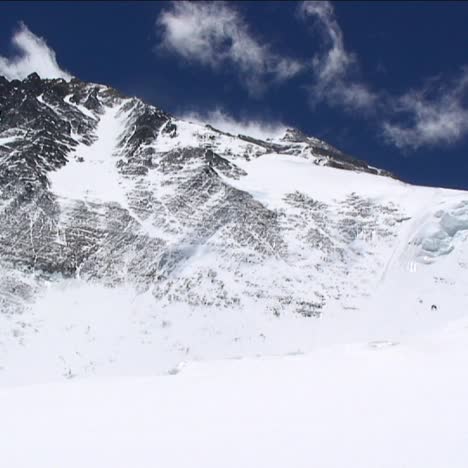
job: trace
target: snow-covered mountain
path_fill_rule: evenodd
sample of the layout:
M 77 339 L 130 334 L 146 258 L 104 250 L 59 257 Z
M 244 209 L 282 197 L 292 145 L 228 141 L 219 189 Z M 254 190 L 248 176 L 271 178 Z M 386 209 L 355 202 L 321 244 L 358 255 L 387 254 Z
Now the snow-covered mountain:
M 135 98 L 129 98 L 109 87 L 80 81 L 42 80 L 34 73 L 23 81 L 0 79 L 0 384 L 23 383 L 74 377 L 171 372 L 180 361 L 307 351 L 323 344 L 359 340 L 389 343 L 464 315 L 468 305 L 468 193 L 459 191 L 413 186 L 292 128 L 277 138 L 264 141 L 181 120 Z

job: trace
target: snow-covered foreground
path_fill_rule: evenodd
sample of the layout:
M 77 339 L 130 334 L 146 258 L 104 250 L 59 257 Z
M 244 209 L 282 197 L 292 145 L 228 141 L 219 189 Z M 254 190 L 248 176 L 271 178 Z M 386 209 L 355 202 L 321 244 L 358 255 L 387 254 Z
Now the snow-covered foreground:
M 2 465 L 9 468 L 50 467 L 83 468 L 173 467 L 236 468 L 240 467 L 401 468 L 467 468 L 468 457 L 468 320 L 458 320 L 441 331 L 396 344 L 387 342 L 332 346 L 307 355 L 190 363 L 172 375 L 154 377 L 80 381 L 0 389 L 0 449 Z

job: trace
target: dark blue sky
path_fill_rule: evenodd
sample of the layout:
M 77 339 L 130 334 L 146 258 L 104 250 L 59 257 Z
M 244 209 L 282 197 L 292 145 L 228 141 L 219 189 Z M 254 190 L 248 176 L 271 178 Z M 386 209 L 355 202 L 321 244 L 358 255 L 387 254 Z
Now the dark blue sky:
M 376 166 L 392 171 L 404 180 L 421 184 L 468 189 L 468 68 L 468 13 L 468 2 L 334 2 L 326 7 L 303 7 L 300 2 L 247 2 L 220 4 L 222 9 L 218 16 L 214 3 L 209 10 L 193 11 L 189 8 L 178 10 L 168 2 L 0 2 L 0 56 L 11 57 L 14 53 L 10 39 L 22 20 L 35 35 L 44 38 L 56 54 L 61 67 L 82 79 L 111 85 L 130 95 L 136 95 L 172 113 L 196 112 L 204 115 L 218 108 L 235 118 L 284 123 L 299 128 L 308 134 L 322 138 L 346 152 L 366 160 Z M 209 37 L 218 42 L 211 58 L 206 58 L 206 45 L 193 49 L 199 33 L 206 40 L 205 31 L 198 30 L 176 41 L 170 34 L 175 22 L 161 21 L 162 12 L 179 20 L 177 27 L 187 20 L 189 27 L 211 28 Z M 246 35 L 267 55 L 260 60 L 245 61 L 232 47 L 237 44 L 245 45 Z M 278 80 L 277 64 L 286 60 L 301 64 L 301 70 Z M 349 103 L 349 90 L 356 86 L 366 91 L 366 105 Z M 325 69 L 334 47 L 340 58 L 342 67 L 326 76 Z M 200 20 L 212 13 L 216 21 L 207 25 Z M 234 20 L 224 19 L 231 11 L 235 11 Z M 259 88 L 252 91 L 252 76 Z M 201 17 L 188 18 L 192 13 Z

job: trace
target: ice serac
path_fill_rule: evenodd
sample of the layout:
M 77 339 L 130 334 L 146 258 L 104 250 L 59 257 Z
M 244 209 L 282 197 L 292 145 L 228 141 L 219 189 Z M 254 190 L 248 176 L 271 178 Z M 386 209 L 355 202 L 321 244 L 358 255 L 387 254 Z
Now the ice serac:
M 168 369 L 181 359 L 231 356 L 261 353 L 284 353 L 311 347 L 328 337 L 328 325 L 351 336 L 364 313 L 376 331 L 390 314 L 395 318 L 385 333 L 410 332 L 424 314 L 424 324 L 440 321 L 440 314 L 428 310 L 448 297 L 457 301 L 454 315 L 468 305 L 462 278 L 467 274 L 468 195 L 464 192 L 411 186 L 317 139 L 290 128 L 281 138 L 260 140 L 181 120 L 136 98 L 128 98 L 110 87 L 80 81 L 44 80 L 35 74 L 22 81 L 0 78 L 0 379 L 25 378 L 17 370 L 33 354 L 43 357 L 40 376 L 69 376 Z

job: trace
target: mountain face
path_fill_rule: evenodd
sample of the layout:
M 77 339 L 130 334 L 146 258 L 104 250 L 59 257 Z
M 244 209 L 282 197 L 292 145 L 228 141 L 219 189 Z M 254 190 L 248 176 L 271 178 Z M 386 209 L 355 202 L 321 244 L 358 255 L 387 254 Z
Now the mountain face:
M 280 353 L 309 348 L 329 336 L 322 323 L 337 324 L 350 336 L 365 313 L 375 332 L 385 322 L 388 334 L 412 331 L 415 322 L 434 323 L 467 307 L 468 196 L 465 192 L 412 186 L 341 152 L 326 143 L 291 129 L 279 138 L 264 140 L 226 133 L 212 127 L 180 120 L 138 99 L 126 97 L 110 87 L 75 80 L 43 80 L 34 73 L 23 81 L 0 79 L 0 379 L 28 380 L 19 369 L 40 352 L 50 375 L 76 376 L 136 367 L 167 370 L 182 359 L 244 355 L 260 352 Z

